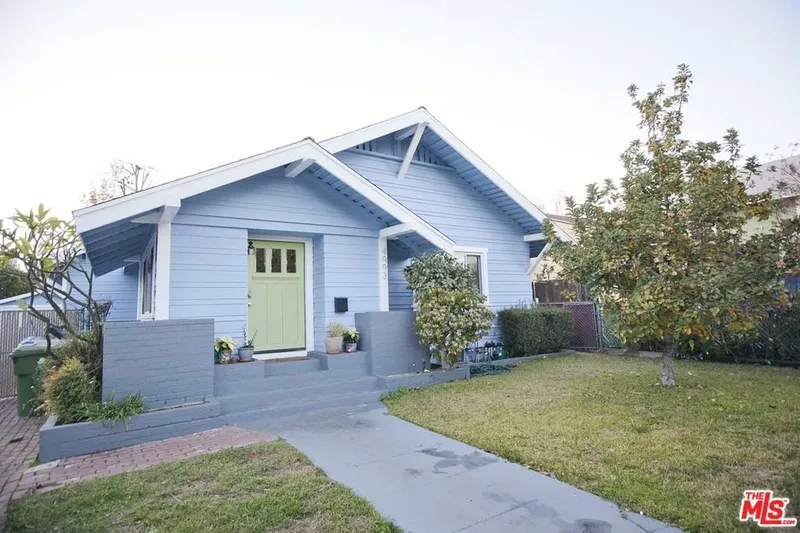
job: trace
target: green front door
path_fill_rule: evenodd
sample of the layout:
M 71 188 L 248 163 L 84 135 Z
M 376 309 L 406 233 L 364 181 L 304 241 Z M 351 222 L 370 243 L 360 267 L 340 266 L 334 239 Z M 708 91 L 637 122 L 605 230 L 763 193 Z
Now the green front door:
M 249 293 L 248 331 L 250 335 L 255 334 L 255 351 L 288 351 L 306 349 L 305 340 L 305 247 L 303 243 L 252 240 L 254 253 L 248 255 Z

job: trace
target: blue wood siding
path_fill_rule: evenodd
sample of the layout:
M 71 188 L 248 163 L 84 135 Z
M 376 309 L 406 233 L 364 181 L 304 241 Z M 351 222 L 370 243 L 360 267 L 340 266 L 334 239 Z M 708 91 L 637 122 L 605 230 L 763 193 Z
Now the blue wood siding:
M 324 298 L 323 305 L 315 307 L 315 313 L 323 315 L 325 325 L 332 321 L 339 322 L 349 327 L 354 327 L 355 323 L 354 314 L 361 312 L 377 311 L 379 307 L 379 247 L 377 233 L 374 237 L 331 235 L 325 235 L 321 238 L 324 242 Z M 348 313 L 334 313 L 334 301 L 336 297 L 348 297 Z M 315 284 L 319 281 L 315 278 Z
M 215 335 L 229 335 L 239 342 L 247 319 L 247 238 L 268 238 L 274 235 L 313 237 L 313 293 L 307 296 L 314 302 L 313 330 L 315 349 L 323 349 L 328 322 L 335 320 L 353 326 L 355 312 L 378 310 L 378 229 L 383 225 L 368 213 L 328 187 L 308 177 L 286 178 L 281 171 L 263 174 L 184 200 L 172 227 L 170 318 L 215 318 Z M 342 316 L 333 312 L 334 296 L 348 297 L 350 311 Z
M 447 167 L 416 163 L 412 163 L 405 178 L 399 181 L 396 176 L 401 163 L 397 159 L 361 151 L 351 150 L 336 154 L 340 159 L 409 208 L 426 221 L 444 233 L 459 245 L 488 248 L 489 299 L 492 307 L 498 310 L 521 303 L 531 303 L 530 279 L 527 273 L 529 265 L 529 245 L 523 241 L 525 230 L 496 206 Z M 396 298 L 403 298 L 399 293 L 399 279 L 394 275 Z
M 136 320 L 137 316 L 138 294 L 138 266 L 126 269 L 122 268 L 118 269 L 96 278 L 93 283 L 93 297 L 97 300 L 108 300 L 113 303 L 106 321 L 125 321 Z
M 172 223 L 170 291 L 170 308 L 169 315 L 171 319 L 192 318 L 213 318 L 215 322 L 215 336 L 230 335 L 239 343 L 242 336 L 242 328 L 247 318 L 247 229 L 204 226 L 194 226 Z
M 407 257 L 393 246 L 393 242 L 389 240 L 388 247 L 388 272 L 389 294 L 389 310 L 409 310 L 413 308 L 413 302 L 412 293 L 408 288 L 407 282 L 404 276 L 403 271 L 407 263 Z
M 137 304 L 138 268 L 121 268 L 94 278 L 92 295 L 95 300 L 112 301 L 112 306 L 106 321 L 117 321 L 136 320 L 137 316 L 136 310 Z M 86 292 L 88 285 L 82 273 L 77 273 L 72 278 L 75 285 Z M 42 297 L 37 296 L 34 301 L 34 307 L 40 309 L 46 309 L 50 306 Z M 19 309 L 15 301 L 0 304 L 0 310 L 15 310 Z M 76 304 L 68 302 L 67 308 L 75 308 Z M 85 265 L 87 259 L 80 259 L 81 264 Z M 77 293 L 73 291 L 73 296 L 78 297 Z

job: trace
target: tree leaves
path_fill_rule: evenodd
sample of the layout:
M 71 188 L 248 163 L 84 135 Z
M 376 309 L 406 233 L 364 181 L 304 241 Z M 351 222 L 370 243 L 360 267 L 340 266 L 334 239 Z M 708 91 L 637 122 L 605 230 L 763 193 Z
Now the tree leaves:
M 681 64 L 673 81 L 672 93 L 668 95 L 663 84 L 640 99 L 635 85 L 628 90 L 639 115 L 643 139 L 634 140 L 620 157 L 625 171 L 617 187 L 608 179 L 602 187 L 589 184 L 583 204 L 567 198 L 567 211 L 573 218 L 577 244 L 558 241 L 551 226 L 546 223 L 544 231 L 552 245 L 550 253 L 561 266 L 564 277 L 584 285 L 615 321 L 621 337 L 632 343 L 654 340 L 707 339 L 720 330 L 749 331 L 760 321 L 769 306 L 782 294 L 781 276 L 798 268 L 798 217 L 784 217 L 766 234 L 752 235 L 745 232 L 745 224 L 751 219 L 768 220 L 781 208 L 768 193 L 748 196 L 747 183 L 758 162 L 748 158 L 744 172 L 737 167 L 742 155 L 738 132 L 728 129 L 721 141 L 693 142 L 680 138 L 684 119 L 683 104 L 687 102 L 693 77 L 688 67 Z

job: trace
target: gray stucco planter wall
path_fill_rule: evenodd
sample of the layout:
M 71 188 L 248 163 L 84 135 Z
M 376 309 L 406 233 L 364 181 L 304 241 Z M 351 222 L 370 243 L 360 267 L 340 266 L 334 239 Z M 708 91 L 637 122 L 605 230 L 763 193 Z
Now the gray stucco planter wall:
M 167 320 L 106 323 L 104 331 L 103 397 L 107 399 L 113 391 L 116 399 L 120 400 L 129 394 L 142 393 L 148 409 L 206 401 L 214 396 L 214 370 L 213 355 L 214 319 L 180 319 Z
M 469 366 L 465 365 L 447 370 L 439 370 L 426 373 L 423 372 L 410 374 L 403 374 L 388 376 L 379 376 L 381 387 L 389 391 L 394 391 L 403 387 L 412 388 L 420 388 L 443 383 L 462 380 L 469 379 L 470 375 Z
M 415 316 L 413 311 L 388 311 L 382 312 L 355 313 L 355 325 L 361 335 L 360 349 L 369 354 L 370 371 L 376 375 L 391 375 L 412 372 L 421 368 L 421 361 L 429 361 L 429 353 L 427 347 L 421 345 L 414 327 Z
M 216 399 L 198 404 L 146 412 L 131 419 L 126 426 L 121 420 L 112 429 L 107 423 L 93 422 L 85 422 L 58 426 L 55 417 L 49 417 L 39 432 L 39 462 L 47 462 L 62 458 L 98 452 L 192 433 L 215 428 L 225 425 L 224 417 L 220 416 L 220 407 Z

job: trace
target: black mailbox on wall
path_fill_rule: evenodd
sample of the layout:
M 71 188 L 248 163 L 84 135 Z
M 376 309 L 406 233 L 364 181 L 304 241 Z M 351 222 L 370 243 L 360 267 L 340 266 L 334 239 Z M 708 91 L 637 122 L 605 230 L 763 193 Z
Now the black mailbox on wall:
M 343 313 L 348 312 L 348 298 L 344 297 L 334 297 L 334 307 L 335 313 Z

